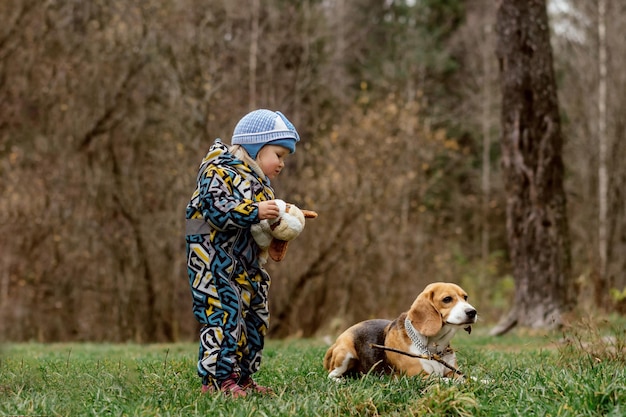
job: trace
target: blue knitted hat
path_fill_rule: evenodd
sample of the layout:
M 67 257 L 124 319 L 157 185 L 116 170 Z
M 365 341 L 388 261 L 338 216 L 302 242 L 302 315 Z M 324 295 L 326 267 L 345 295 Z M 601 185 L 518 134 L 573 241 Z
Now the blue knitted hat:
M 251 112 L 244 116 L 236 125 L 233 134 L 231 143 L 243 146 L 253 159 L 256 159 L 259 150 L 266 144 L 278 145 L 287 148 L 291 154 L 295 152 L 296 143 L 300 140 L 298 133 L 293 125 L 281 112 L 264 109 L 260 109 Z

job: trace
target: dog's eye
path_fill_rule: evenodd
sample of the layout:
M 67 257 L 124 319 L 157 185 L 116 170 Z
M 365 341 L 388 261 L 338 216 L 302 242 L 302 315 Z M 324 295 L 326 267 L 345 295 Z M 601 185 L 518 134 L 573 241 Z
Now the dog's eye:
M 442 301 L 445 303 L 449 303 L 452 302 L 453 298 L 450 296 L 445 297 Z
M 466 295 L 464 295 L 464 300 L 467 301 L 468 300 L 468 296 Z

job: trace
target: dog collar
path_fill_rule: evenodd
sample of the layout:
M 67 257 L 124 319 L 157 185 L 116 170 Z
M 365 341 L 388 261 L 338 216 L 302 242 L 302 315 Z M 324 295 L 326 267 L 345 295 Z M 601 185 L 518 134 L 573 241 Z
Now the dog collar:
M 404 324 L 407 334 L 412 342 L 414 347 L 416 347 L 422 355 L 430 356 L 431 354 L 427 347 L 423 342 L 418 334 L 417 330 L 414 327 L 411 322 L 407 317 Z

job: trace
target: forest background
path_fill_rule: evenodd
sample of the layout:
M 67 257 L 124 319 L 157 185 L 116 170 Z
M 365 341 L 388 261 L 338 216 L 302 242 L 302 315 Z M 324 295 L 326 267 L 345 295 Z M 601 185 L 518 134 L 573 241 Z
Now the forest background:
M 285 261 L 268 265 L 271 276 L 272 337 L 308 336 L 341 330 L 355 321 L 372 317 L 393 317 L 405 310 L 427 282 L 452 281 L 464 286 L 485 323 L 495 322 L 510 306 L 514 283 L 507 251 L 504 191 L 500 174 L 500 93 L 494 29 L 497 1 L 274 0 L 7 0 L 0 2 L 0 333 L 6 341 L 180 341 L 197 337 L 186 273 L 183 212 L 192 192 L 199 162 L 217 136 L 229 142 L 235 123 L 254 107 L 281 110 L 294 123 L 303 138 L 282 175 L 273 184 L 279 197 L 320 214 L 290 246 Z M 626 145 L 621 137 L 626 123 L 626 45 L 623 34 L 626 5 L 608 0 L 600 20 L 595 0 L 549 1 L 553 50 L 563 128 L 567 199 L 574 275 L 582 306 L 624 313 L 626 293 Z M 599 199 L 598 183 L 606 172 L 608 201 Z M 601 158 L 601 142 L 609 158 Z

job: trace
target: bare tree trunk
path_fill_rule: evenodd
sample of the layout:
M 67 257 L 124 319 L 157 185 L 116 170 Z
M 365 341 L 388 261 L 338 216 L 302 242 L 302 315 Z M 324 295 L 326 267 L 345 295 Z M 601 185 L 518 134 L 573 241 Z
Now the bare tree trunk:
M 570 244 L 563 183 L 562 138 L 553 66 L 549 27 L 545 0 L 503 0 L 499 8 L 497 22 L 498 42 L 497 53 L 500 65 L 502 96 L 502 165 L 507 195 L 507 233 L 516 289 L 513 307 L 509 315 L 492 330 L 492 334 L 502 334 L 516 325 L 546 329 L 555 328 L 562 324 L 562 315 L 573 308 L 575 297 L 571 274 Z
M 491 127 L 491 69 L 492 49 L 484 47 L 482 55 L 483 73 L 482 94 L 483 96 L 481 122 L 483 140 L 481 189 L 482 193 L 482 222 L 481 245 L 481 255 L 484 271 L 487 267 L 490 249 L 489 248 L 490 231 L 489 206 L 491 195 L 490 189 L 491 189 L 490 179 L 491 175 L 490 152 L 491 144 L 491 137 L 490 133 Z M 485 40 L 489 40 L 489 34 L 491 31 L 491 23 L 487 23 L 483 29 Z
M 256 78 L 257 64 L 259 35 L 260 4 L 260 0 L 252 0 L 252 24 L 249 59 L 250 70 L 249 83 L 249 109 L 252 110 L 256 108 L 257 97 L 256 88 Z
M 605 306 L 608 301 L 608 290 L 611 286 L 607 279 L 607 259 L 608 237 L 607 229 L 608 207 L 608 177 L 607 156 L 608 142 L 606 125 L 607 115 L 606 107 L 607 99 L 607 82 L 606 19 L 606 5 L 605 0 L 598 0 L 598 42 L 599 56 L 598 61 L 599 69 L 598 92 L 598 201 L 598 257 L 599 261 L 597 278 L 595 284 L 595 298 L 597 306 Z

